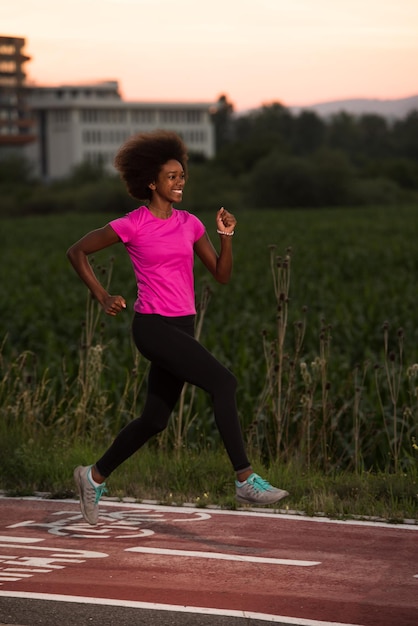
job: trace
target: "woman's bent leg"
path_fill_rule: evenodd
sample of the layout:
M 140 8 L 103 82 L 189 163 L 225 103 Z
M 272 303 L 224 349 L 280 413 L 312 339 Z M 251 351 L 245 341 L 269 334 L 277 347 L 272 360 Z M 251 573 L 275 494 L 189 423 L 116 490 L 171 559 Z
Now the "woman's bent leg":
M 140 448 L 152 437 L 166 428 L 171 414 L 180 396 L 183 385 L 183 381 L 155 364 L 151 364 L 148 379 L 147 397 L 141 416 L 132 421 L 120 431 L 110 447 L 95 465 L 101 476 L 108 477 L 115 469 Z

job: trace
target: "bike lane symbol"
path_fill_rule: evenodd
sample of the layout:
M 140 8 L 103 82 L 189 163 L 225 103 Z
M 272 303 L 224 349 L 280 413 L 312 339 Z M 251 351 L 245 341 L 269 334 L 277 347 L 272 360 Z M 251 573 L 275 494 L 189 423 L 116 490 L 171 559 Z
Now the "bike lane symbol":
M 155 531 L 149 528 L 144 528 L 144 525 L 151 525 L 157 522 L 174 522 L 178 523 L 203 521 L 209 519 L 212 515 L 202 512 L 186 512 L 182 514 L 177 513 L 177 517 L 173 518 L 165 516 L 163 512 L 159 512 L 154 509 L 143 509 L 139 510 L 130 509 L 126 510 L 105 511 L 101 514 L 97 526 L 92 526 L 84 522 L 81 514 L 63 510 L 53 513 L 55 520 L 46 522 L 39 522 L 31 520 L 26 520 L 7 527 L 11 529 L 26 527 L 35 529 L 46 529 L 48 533 L 57 536 L 70 536 L 76 538 L 88 538 L 97 537 L 103 539 L 134 539 L 148 537 L 155 534 Z

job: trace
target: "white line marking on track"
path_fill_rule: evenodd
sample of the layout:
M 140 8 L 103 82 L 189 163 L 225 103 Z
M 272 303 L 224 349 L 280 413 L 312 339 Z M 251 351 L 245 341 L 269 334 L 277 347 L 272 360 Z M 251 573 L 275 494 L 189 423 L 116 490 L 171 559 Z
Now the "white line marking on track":
M 217 609 L 202 607 L 183 606 L 164 604 L 96 598 L 25 592 L 10 592 L 0 591 L 0 597 L 12 597 L 17 598 L 67 602 L 72 603 L 99 605 L 141 609 L 201 614 L 217 616 L 221 616 L 238 617 L 247 619 L 252 619 L 285 625 L 302 626 L 365 626 L 358 624 L 322 621 L 261 613 L 245 611 Z
M 17 543 L 22 544 L 26 544 L 35 543 L 43 541 L 43 539 L 37 538 L 14 537 L 10 536 L 1 536 L 0 534 L 0 542 Z
M 70 558 L 72 559 L 68 562 L 83 562 L 78 560 L 74 561 L 74 557 L 78 558 L 101 558 L 108 557 L 107 553 L 85 550 L 75 548 L 66 549 L 68 548 L 37 546 L 26 546 L 17 544 L 16 546 L 14 541 L 12 544 L 4 544 L 0 543 L 0 548 L 7 548 L 22 549 L 51 552 L 51 556 L 64 560 Z
M 259 557 L 220 553 L 197 551 L 156 548 L 138 547 L 124 549 L 128 552 L 137 552 L 147 554 L 174 556 L 198 558 L 211 559 L 218 559 L 222 560 L 272 564 L 279 565 L 300 566 L 305 567 L 319 565 L 321 562 L 306 561 L 265 557 Z
M 8 575 L 19 575 L 19 578 L 28 578 L 32 577 L 32 574 L 28 573 L 18 573 L 23 571 L 22 570 L 14 568 L 5 568 L 6 577 Z
M 317 523 L 325 523 L 349 526 L 349 525 L 378 527 L 389 528 L 400 530 L 413 530 L 418 531 L 418 523 L 403 523 L 393 524 L 382 521 L 360 520 L 339 520 L 333 519 L 323 516 L 308 516 L 298 512 L 294 514 L 285 513 L 283 509 L 277 510 L 257 509 L 251 508 L 248 510 L 241 509 L 237 510 L 231 510 L 212 508 L 208 506 L 204 509 L 207 513 L 201 515 L 227 515 L 263 517 L 296 521 L 307 521 Z M 143 501 L 142 503 L 137 502 L 110 501 L 105 499 L 100 501 L 100 506 L 109 507 L 143 509 L 165 512 L 190 513 L 195 513 L 202 511 L 191 505 L 180 506 L 162 505 L 152 502 Z M 45 502 L 45 497 L 35 496 L 18 497 L 20 498 L 4 496 L 0 494 L 0 500 L 21 501 L 34 501 Z M 79 501 L 75 499 L 54 499 L 50 502 L 58 503 L 75 504 L 79 505 Z
M 248 510 L 241 509 L 233 510 L 206 507 L 205 510 L 209 516 L 220 515 L 227 515 L 249 517 L 260 517 L 294 521 L 321 523 L 325 523 L 349 526 L 364 526 L 390 528 L 400 530 L 413 530 L 418 531 L 418 523 L 414 524 L 402 523 L 393 524 L 382 521 L 358 520 L 349 519 L 345 520 L 332 519 L 324 516 L 308 516 L 298 513 L 294 514 L 284 513 L 283 510 L 273 510 L 251 508 Z M 147 509 L 163 512 L 192 513 L 196 514 L 199 508 L 187 505 L 183 506 L 163 505 L 145 502 L 141 503 L 113 502 L 101 500 L 100 506 Z M 79 500 L 63 500 L 60 502 L 74 502 L 79 504 Z M 40 497 L 39 500 L 45 500 Z
M 22 572 L 43 573 L 50 573 L 53 571 L 50 569 L 44 569 L 38 568 L 34 569 L 28 568 L 8 568 L 3 571 L 12 572 L 10 571 L 17 572 Z

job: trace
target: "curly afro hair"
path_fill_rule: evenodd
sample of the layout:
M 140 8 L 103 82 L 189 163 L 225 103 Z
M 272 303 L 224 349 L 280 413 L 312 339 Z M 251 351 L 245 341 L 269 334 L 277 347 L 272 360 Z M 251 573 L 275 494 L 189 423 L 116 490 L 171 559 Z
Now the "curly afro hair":
M 151 192 L 149 185 L 156 180 L 163 165 L 170 160 L 177 160 L 182 166 L 187 179 L 187 149 L 182 139 L 174 131 L 156 130 L 148 133 L 140 133 L 132 136 L 122 145 L 116 155 L 114 164 L 126 186 L 130 195 L 139 201 L 151 199 Z

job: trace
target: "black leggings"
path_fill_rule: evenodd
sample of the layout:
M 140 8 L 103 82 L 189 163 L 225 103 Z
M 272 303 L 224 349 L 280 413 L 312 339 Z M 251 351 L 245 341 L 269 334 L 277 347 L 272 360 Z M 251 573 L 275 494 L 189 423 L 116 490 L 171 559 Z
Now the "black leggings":
M 245 450 L 237 410 L 235 397 L 237 382 L 233 374 L 216 360 L 194 337 L 194 316 L 170 318 L 152 314 L 143 315 L 136 313 L 133 321 L 132 328 L 135 344 L 142 355 L 151 361 L 146 401 L 142 414 L 121 430 L 110 447 L 96 464 L 96 468 L 103 477 L 107 477 L 122 463 L 148 441 L 152 437 L 166 428 L 171 414 L 178 400 L 185 381 L 205 390 L 211 395 L 216 423 L 235 472 L 246 469 L 250 466 Z

